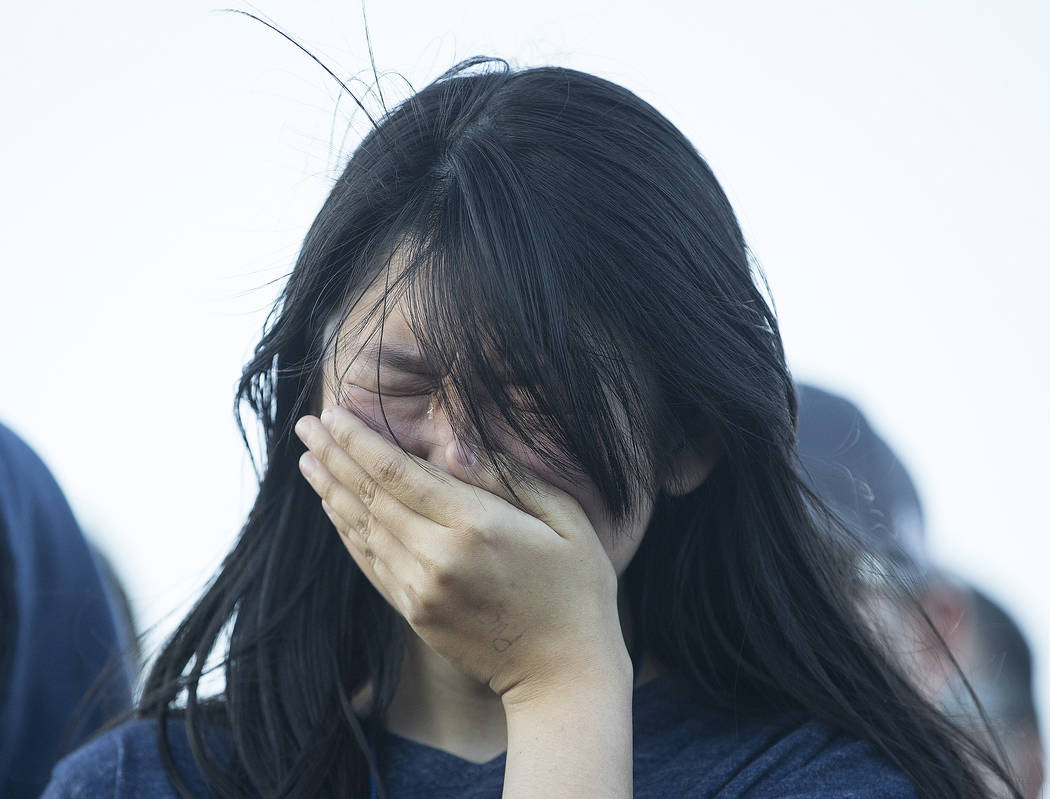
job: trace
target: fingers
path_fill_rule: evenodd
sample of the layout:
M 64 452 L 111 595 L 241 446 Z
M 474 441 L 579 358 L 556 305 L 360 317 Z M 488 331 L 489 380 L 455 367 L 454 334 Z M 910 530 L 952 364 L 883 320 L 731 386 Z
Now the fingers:
M 368 547 L 348 531 L 344 520 L 322 499 L 322 508 L 336 529 L 343 544 L 360 569 L 386 602 L 404 615 L 407 604 L 399 583 L 385 562 L 379 558 L 375 550 Z
M 574 497 L 541 479 L 530 471 L 526 479 L 511 480 L 512 493 L 508 490 L 493 467 L 478 461 L 476 455 L 460 442 L 452 441 L 447 447 L 445 455 L 453 475 L 464 482 L 487 491 L 542 522 L 563 537 L 570 538 L 578 530 L 590 529 L 590 523 L 581 507 Z M 504 470 L 505 474 L 514 474 L 509 467 Z
M 344 485 L 353 488 L 379 520 L 396 534 L 409 549 L 418 553 L 433 536 L 421 531 L 420 519 L 432 520 L 448 530 L 485 525 L 481 518 L 507 518 L 509 514 L 524 513 L 565 538 L 594 533 L 589 521 L 577 501 L 570 495 L 534 476 L 530 481 L 517 480 L 513 482 L 514 494 L 508 491 L 493 468 L 462 452 L 456 442 L 452 442 L 446 455 L 453 474 L 423 467 L 420 461 L 392 444 L 349 411 L 338 406 L 323 411 L 321 430 L 312 429 L 304 440 Z M 304 417 L 301 424 L 314 417 Z
M 322 499 L 322 506 L 352 556 L 371 581 L 395 607 L 399 606 L 391 595 L 397 593 L 402 585 L 414 578 L 419 566 L 418 560 L 391 531 L 363 502 L 336 479 L 325 465 L 319 462 L 311 452 L 305 452 L 300 459 L 300 469 L 314 490 Z
M 388 441 L 349 411 L 337 406 L 325 410 L 321 417 L 324 429 L 328 431 L 352 467 L 356 484 L 365 492 L 379 497 L 382 492 L 395 499 L 408 510 L 447 527 L 455 526 L 463 520 L 465 501 L 477 502 L 467 494 L 462 483 L 435 469 L 425 467 L 423 463 Z
M 417 513 L 389 492 L 385 486 L 348 455 L 343 446 L 333 438 L 329 431 L 314 418 L 306 416 L 296 425 L 296 432 L 332 478 L 319 486 L 308 476 L 315 489 L 349 523 L 359 529 L 366 530 L 367 525 L 379 523 L 411 551 L 418 552 L 416 544 L 425 536 L 433 537 L 433 532 L 423 529 L 436 525 L 434 521 Z M 392 468 L 381 472 L 380 477 L 386 479 L 394 473 Z

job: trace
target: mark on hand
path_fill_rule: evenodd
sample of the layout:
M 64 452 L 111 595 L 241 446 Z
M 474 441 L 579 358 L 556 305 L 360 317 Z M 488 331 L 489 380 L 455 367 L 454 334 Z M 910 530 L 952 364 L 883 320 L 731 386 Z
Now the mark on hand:
M 504 606 L 501 602 L 495 612 L 495 618 L 489 632 L 495 636 L 492 641 L 492 646 L 495 652 L 503 653 L 518 640 L 522 637 L 523 632 L 512 638 L 505 637 L 504 634 L 510 624 L 503 621 L 502 617 Z

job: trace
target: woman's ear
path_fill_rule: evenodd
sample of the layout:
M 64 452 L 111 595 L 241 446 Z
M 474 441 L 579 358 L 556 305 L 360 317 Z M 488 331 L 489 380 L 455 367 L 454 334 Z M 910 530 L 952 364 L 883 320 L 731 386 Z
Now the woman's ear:
M 674 496 L 680 496 L 690 493 L 701 485 L 707 478 L 719 459 L 719 450 L 713 441 L 706 441 L 698 449 L 694 447 L 684 447 L 674 456 L 669 473 L 662 486 L 664 493 Z

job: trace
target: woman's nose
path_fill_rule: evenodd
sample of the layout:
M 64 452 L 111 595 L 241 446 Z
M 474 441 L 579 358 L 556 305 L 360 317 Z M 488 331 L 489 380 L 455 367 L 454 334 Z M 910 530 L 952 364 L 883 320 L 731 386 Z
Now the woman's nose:
M 446 472 L 451 472 L 446 453 L 450 445 L 455 443 L 457 438 L 444 404 L 438 400 L 436 396 L 432 395 L 430 403 L 421 422 L 421 438 L 426 452 L 420 454 L 429 462 Z

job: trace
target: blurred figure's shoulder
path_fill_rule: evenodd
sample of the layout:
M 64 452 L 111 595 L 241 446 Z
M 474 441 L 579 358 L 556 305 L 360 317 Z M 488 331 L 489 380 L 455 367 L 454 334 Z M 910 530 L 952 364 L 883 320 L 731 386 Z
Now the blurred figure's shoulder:
M 174 787 L 161 755 L 160 726 L 155 719 L 139 719 L 124 723 L 98 736 L 60 761 L 53 771 L 52 779 L 41 799 L 79 799 L 83 797 L 118 797 L 122 799 L 137 797 L 177 798 L 179 794 Z M 168 747 L 176 771 L 195 796 L 205 797 L 209 795 L 191 751 L 182 719 L 170 719 L 165 726 Z M 222 750 L 227 740 L 220 732 L 210 732 L 205 738 L 208 744 Z

